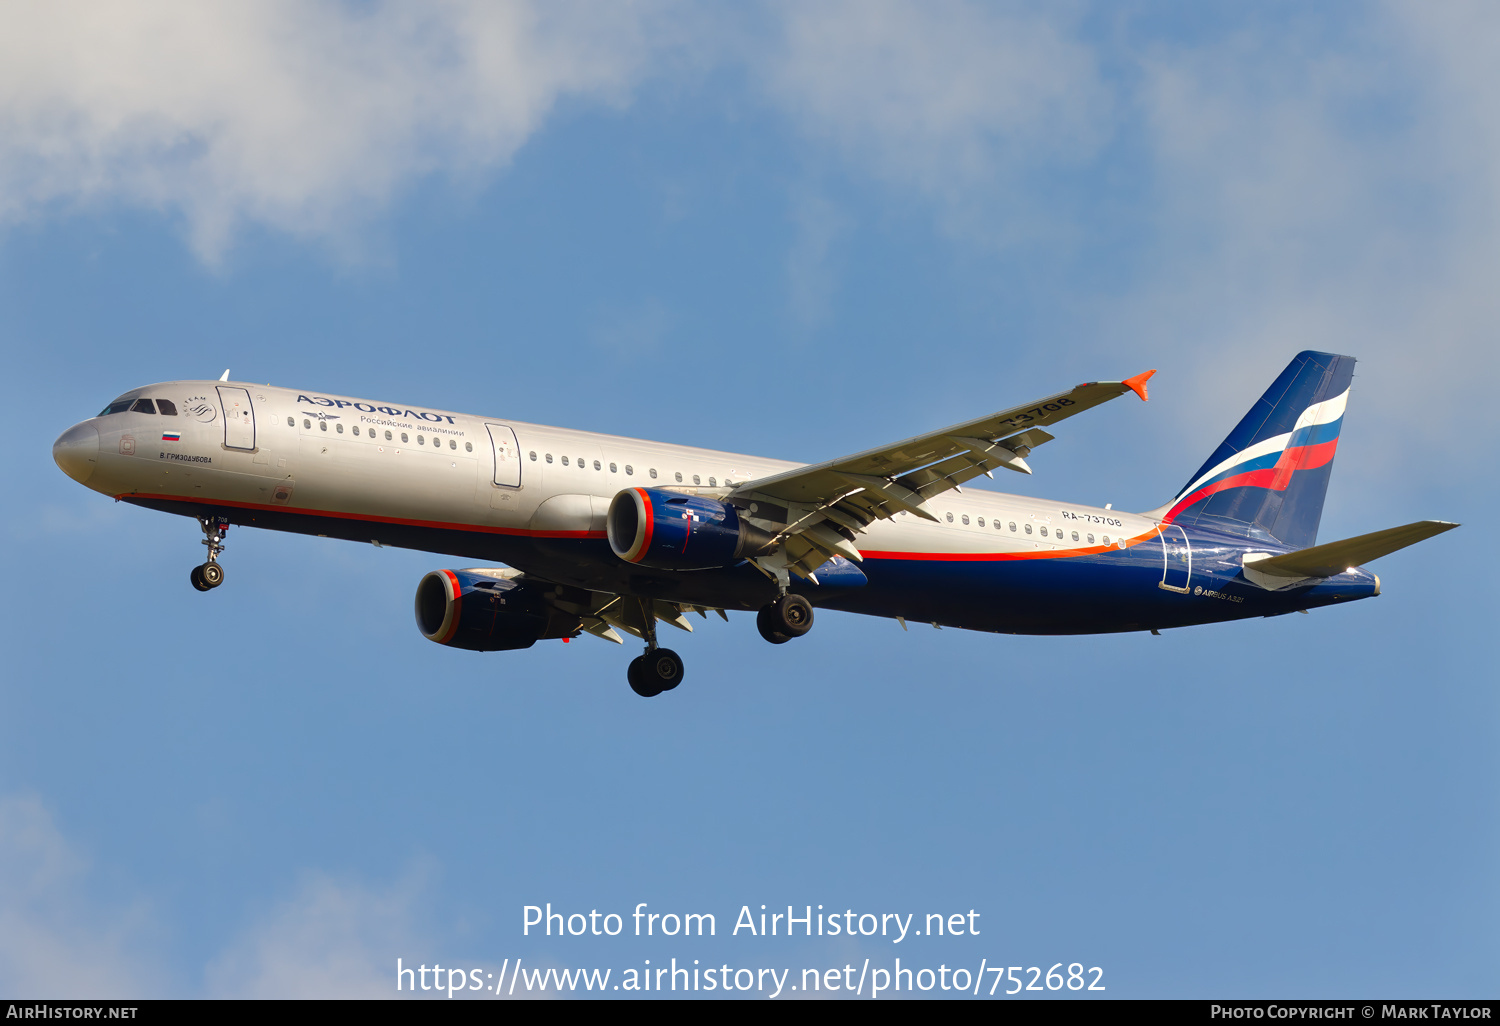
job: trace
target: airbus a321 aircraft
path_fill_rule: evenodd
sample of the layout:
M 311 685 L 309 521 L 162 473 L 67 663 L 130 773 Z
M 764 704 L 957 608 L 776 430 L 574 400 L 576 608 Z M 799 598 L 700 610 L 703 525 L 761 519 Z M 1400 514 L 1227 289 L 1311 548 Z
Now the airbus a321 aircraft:
M 808 465 L 320 393 L 227 381 L 178 381 L 133 389 L 57 438 L 53 458 L 72 479 L 118 500 L 197 519 L 208 559 L 190 573 L 194 588 L 210 592 L 225 580 L 219 556 L 231 524 L 424 550 L 505 567 L 433 570 L 420 580 L 415 597 L 417 627 L 431 642 L 476 651 L 509 650 L 587 633 L 619 643 L 621 631 L 644 641 L 646 651 L 628 666 L 630 687 L 647 698 L 675 688 L 684 676 L 681 658 L 658 644 L 658 622 L 692 630 L 685 614 L 757 609 L 761 636 L 777 645 L 807 633 L 817 607 L 996 633 L 1057 635 L 1150 630 L 1302 611 L 1380 594 L 1380 579 L 1359 565 L 1458 525 L 1430 520 L 1318 546 L 1315 538 L 1356 361 L 1349 357 L 1307 351 L 1298 355 L 1170 503 L 1141 514 L 959 487 L 997 469 L 1031 473 L 1027 461 L 1063 420 L 1132 391 L 1145 401 L 1151 370 L 1126 380 L 1085 383 L 1048 398 L 844 458 Z

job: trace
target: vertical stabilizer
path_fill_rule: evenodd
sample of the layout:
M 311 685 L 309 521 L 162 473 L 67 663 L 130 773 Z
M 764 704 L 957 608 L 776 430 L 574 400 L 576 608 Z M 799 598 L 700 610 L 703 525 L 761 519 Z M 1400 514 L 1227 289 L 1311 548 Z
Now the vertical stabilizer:
M 1247 534 L 1263 532 L 1296 549 L 1314 545 L 1356 361 L 1352 357 L 1307 351 L 1299 353 L 1170 504 L 1158 512 L 1164 521 Z

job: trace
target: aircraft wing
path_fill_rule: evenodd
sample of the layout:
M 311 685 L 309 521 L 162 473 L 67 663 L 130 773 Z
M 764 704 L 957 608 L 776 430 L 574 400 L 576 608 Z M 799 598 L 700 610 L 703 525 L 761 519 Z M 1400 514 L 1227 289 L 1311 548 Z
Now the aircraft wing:
M 729 496 L 786 509 L 786 521 L 771 521 L 789 569 L 805 577 L 835 554 L 860 561 L 855 539 L 870 523 L 905 512 L 936 521 L 925 501 L 999 467 L 1031 474 L 1025 459 L 1036 447 L 1054 438 L 1046 429 L 1067 418 L 1131 391 L 1146 399 L 1146 383 L 1155 370 L 1121 381 L 1090 382 L 1038 401 L 854 455 L 746 482 L 734 487 Z
M 1279 555 L 1251 554 L 1244 556 L 1244 565 L 1249 569 L 1276 577 L 1297 579 L 1326 578 L 1460 526 L 1455 523 L 1436 521 L 1422 521 Z

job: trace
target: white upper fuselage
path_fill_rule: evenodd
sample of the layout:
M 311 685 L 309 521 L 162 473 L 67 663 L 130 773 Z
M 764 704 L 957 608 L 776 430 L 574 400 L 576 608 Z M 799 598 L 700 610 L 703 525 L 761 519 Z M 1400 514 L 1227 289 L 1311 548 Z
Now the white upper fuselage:
M 503 534 L 602 534 L 608 501 L 626 487 L 652 487 L 721 496 L 732 486 L 800 466 L 790 462 L 356 398 L 237 382 L 183 381 L 140 387 L 120 399 L 167 398 L 179 412 L 174 416 L 131 411 L 104 415 L 89 421 L 99 433 L 99 458 L 84 484 L 107 494 L 207 502 L 242 508 L 299 511 L 345 518 L 454 527 Z M 1156 520 L 1111 510 L 972 489 L 941 495 L 930 502 L 938 524 L 907 514 L 873 524 L 857 539 L 861 553 L 939 554 L 1066 551 L 1112 543 L 1154 532 Z M 593 496 L 591 505 L 542 504 L 558 496 Z

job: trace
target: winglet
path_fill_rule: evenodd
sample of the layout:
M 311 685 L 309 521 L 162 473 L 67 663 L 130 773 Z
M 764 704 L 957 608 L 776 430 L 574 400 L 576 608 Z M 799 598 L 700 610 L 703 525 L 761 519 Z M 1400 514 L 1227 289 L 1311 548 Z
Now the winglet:
M 1125 380 L 1121 383 L 1132 389 L 1143 401 L 1148 401 L 1148 395 L 1146 385 L 1147 381 L 1157 372 L 1152 369 Z
M 226 369 L 219 379 L 221 381 L 229 381 L 229 375 L 230 371 L 227 367 Z M 1133 384 L 1132 387 L 1136 387 Z

